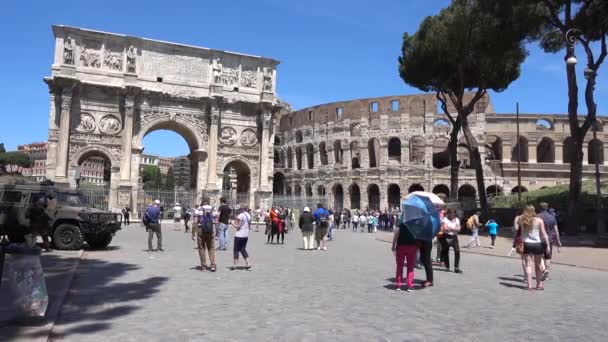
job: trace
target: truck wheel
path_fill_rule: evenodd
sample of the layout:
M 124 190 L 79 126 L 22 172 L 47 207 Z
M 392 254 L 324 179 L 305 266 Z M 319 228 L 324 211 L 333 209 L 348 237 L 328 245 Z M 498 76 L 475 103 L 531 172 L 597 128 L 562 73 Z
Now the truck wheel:
M 103 234 L 89 237 L 86 241 L 91 249 L 103 249 L 107 247 L 111 242 L 113 237 L 111 234 L 107 233 Z
M 56 248 L 62 250 L 77 250 L 82 248 L 83 243 L 83 239 L 82 234 L 78 226 L 71 224 L 64 223 L 59 225 L 55 230 L 53 237 L 53 241 Z

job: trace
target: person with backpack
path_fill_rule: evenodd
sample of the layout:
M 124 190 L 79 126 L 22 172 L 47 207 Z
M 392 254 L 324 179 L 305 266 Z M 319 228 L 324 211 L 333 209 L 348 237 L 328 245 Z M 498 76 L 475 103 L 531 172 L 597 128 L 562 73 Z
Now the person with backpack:
M 477 248 L 480 248 L 481 246 L 479 238 L 479 232 L 480 222 L 479 217 L 481 213 L 478 210 L 475 214 L 470 217 L 469 218 L 466 223 L 466 227 L 472 232 L 472 235 L 470 240 L 466 247 L 470 248 L 472 243 L 475 242 Z
M 212 208 L 209 204 L 209 200 L 204 200 L 200 208 L 195 213 L 195 217 L 192 232 L 192 240 L 195 241 L 195 233 L 201 266 L 201 271 L 208 270 L 215 272 L 217 268 L 215 260 L 214 238 L 215 234 L 215 230 L 212 213 Z M 207 267 L 205 251 L 209 254 L 210 266 Z
M 317 243 L 317 250 L 327 250 L 324 239 L 328 232 L 329 224 L 329 212 L 323 207 L 321 203 L 318 203 L 315 211 L 313 215 L 316 224 L 315 239 Z
M 236 270 L 239 260 L 239 253 L 243 256 L 245 263 L 245 268 L 248 270 L 252 268 L 249 262 L 249 255 L 246 250 L 250 228 L 251 222 L 251 218 L 250 214 L 245 206 L 241 206 L 240 212 L 235 221 L 232 225 L 238 230 L 235 232 L 234 239 L 233 251 L 234 257 L 234 264 L 231 270 Z
M 160 202 L 157 198 L 152 205 L 147 208 L 143 216 L 142 221 L 148 233 L 148 252 L 153 252 L 152 245 L 154 235 L 158 236 L 157 237 L 157 251 L 163 251 L 162 246 L 161 216 L 160 207 Z

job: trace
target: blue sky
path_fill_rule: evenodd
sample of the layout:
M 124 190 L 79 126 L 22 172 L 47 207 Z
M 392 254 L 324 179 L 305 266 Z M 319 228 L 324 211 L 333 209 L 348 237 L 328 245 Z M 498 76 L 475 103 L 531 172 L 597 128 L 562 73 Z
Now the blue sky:
M 0 137 L 8 149 L 15 149 L 18 144 L 47 140 L 49 102 L 48 89 L 41 79 L 50 74 L 53 50 L 52 24 L 69 25 L 271 57 L 281 61 L 278 71 L 278 94 L 296 109 L 328 102 L 366 97 L 420 93 L 402 83 L 396 70 L 403 32 L 414 33 L 423 18 L 436 13 L 450 2 L 446 0 L 318 0 L 296 1 L 289 0 L 171 1 L 32 1 L 1 1 L 0 6 L 0 31 L 4 32 L 3 51 L 0 58 L 0 70 L 3 77 Z M 531 46 L 529 57 L 523 67 L 521 78 L 501 94 L 491 94 L 496 112 L 514 112 L 516 100 L 520 102 L 521 111 L 527 113 L 565 113 L 567 106 L 566 81 L 562 54 L 548 55 Z M 174 133 L 161 131 L 150 134 L 144 141 L 147 152 L 170 156 L 188 153 L 187 144 Z M 608 114 L 608 62 L 603 65 L 596 90 L 598 112 Z M 586 113 L 585 105 L 581 102 L 580 111 Z

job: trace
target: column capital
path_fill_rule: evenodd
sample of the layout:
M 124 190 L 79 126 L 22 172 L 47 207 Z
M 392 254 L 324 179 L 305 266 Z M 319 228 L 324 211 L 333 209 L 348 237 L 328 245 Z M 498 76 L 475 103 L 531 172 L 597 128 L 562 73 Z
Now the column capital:
M 69 111 L 71 107 L 72 99 L 72 97 L 70 96 L 66 96 L 65 94 L 61 96 L 61 107 L 62 111 Z

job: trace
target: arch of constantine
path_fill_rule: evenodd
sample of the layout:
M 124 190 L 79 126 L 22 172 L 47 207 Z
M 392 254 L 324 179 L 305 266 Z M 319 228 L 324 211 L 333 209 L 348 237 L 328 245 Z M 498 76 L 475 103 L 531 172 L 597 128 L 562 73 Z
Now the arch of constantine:
M 400 197 L 413 190 L 425 190 L 463 199 L 475 199 L 477 191 L 465 138 L 461 137 L 458 149 L 460 168 L 458 194 L 449 194 L 449 157 L 446 152 L 450 123 L 439 111 L 436 98 L 429 94 L 361 99 L 324 104 L 292 112 L 276 97 L 276 69 L 279 63 L 274 59 L 64 26 L 54 26 L 55 49 L 51 76 L 44 79 L 50 89 L 49 141 L 46 165 L 47 177 L 59 184 L 74 186 L 80 165 L 89 157 L 101 157 L 111 166 L 108 204 L 111 210 L 137 203 L 140 159 L 143 151 L 142 140 L 148 133 L 162 129 L 174 131 L 183 137 L 189 146 L 192 184 L 198 195 L 206 192 L 216 204 L 221 191 L 224 172 L 229 170 L 235 175 L 237 193 L 247 194 L 249 206 L 268 208 L 273 194 L 283 196 L 326 197 L 333 208 L 384 208 L 398 205 Z M 569 171 L 567 152 L 571 146 L 567 116 L 561 115 L 520 115 L 520 139 L 516 134 L 515 114 L 495 114 L 488 96 L 479 102 L 469 120 L 484 159 L 486 190 L 489 195 L 517 192 L 517 159 L 521 163 L 522 191 L 567 183 Z M 608 134 L 602 129 L 606 119 L 600 118 L 597 127 L 597 140 L 590 133 L 585 141 L 584 179 L 594 178 L 594 164 L 598 163 L 602 174 L 608 173 Z
M 148 133 L 161 129 L 171 130 L 181 135 L 189 145 L 193 184 L 198 193 L 205 192 L 216 202 L 222 185 L 222 176 L 225 169 L 234 169 L 238 175 L 239 191 L 255 194 L 250 199 L 250 205 L 267 206 L 271 199 L 272 159 L 275 120 L 281 107 L 276 95 L 276 68 L 279 62 L 274 59 L 63 26 L 53 26 L 55 49 L 51 76 L 44 79 L 50 89 L 49 144 L 47 159 L 47 177 L 59 184 L 75 185 L 79 166 L 91 156 L 104 158 L 111 166 L 109 208 L 114 209 L 136 202 L 140 159 L 143 151 L 142 140 Z
M 445 152 L 449 140 L 450 124 L 444 114 L 439 113 L 435 96 L 426 94 L 362 99 L 325 104 L 299 110 L 282 116 L 274 144 L 274 166 L 273 193 L 291 196 L 329 195 L 329 204 L 335 208 L 367 208 L 381 209 L 397 206 L 401 197 L 412 191 L 423 190 L 450 195 L 449 155 Z M 475 111 L 469 118 L 472 129 L 478 141 L 484 164 L 486 191 L 489 196 L 517 192 L 517 159 L 521 160 L 522 192 L 570 182 L 567 150 L 571 147 L 568 122 L 566 115 L 520 114 L 520 138 L 517 142 L 516 114 L 495 114 L 488 96 L 479 101 Z M 602 175 L 608 173 L 608 136 L 602 128 L 606 118 L 598 118 L 597 139 L 593 139 L 591 130 L 585 140 L 584 179 L 594 179 L 594 164 L 599 162 Z M 465 139 L 461 136 L 458 151 L 460 165 L 458 194 L 450 194 L 458 199 L 475 199 L 477 194 L 475 176 Z M 447 108 L 453 114 L 453 108 Z

